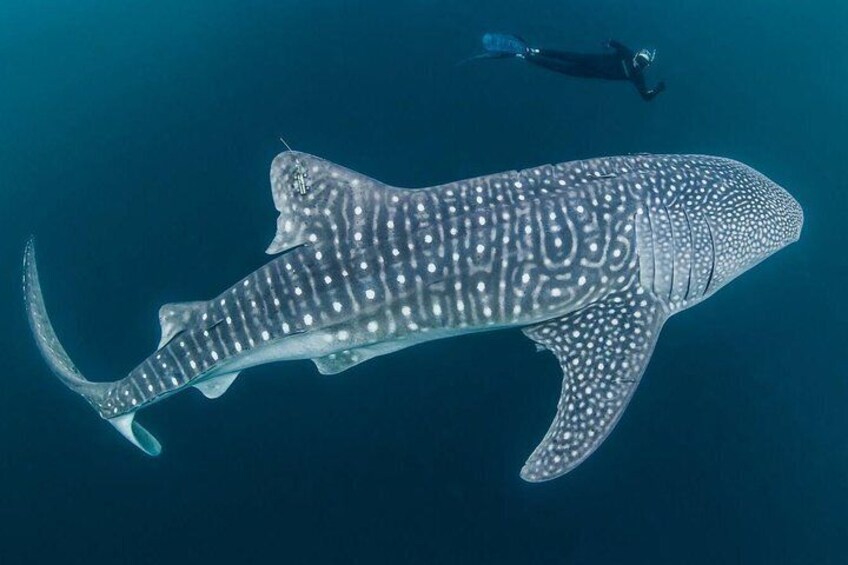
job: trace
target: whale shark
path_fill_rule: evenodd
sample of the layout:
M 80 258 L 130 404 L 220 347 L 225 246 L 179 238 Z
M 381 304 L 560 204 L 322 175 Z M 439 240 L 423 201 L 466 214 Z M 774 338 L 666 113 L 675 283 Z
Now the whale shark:
M 568 162 L 505 172 L 419 189 L 396 188 L 313 155 L 289 150 L 274 157 L 270 171 L 273 201 L 279 214 L 275 234 L 267 252 L 274 258 L 213 299 L 163 305 L 159 311 L 161 339 L 156 350 L 123 378 L 110 382 L 89 381 L 74 365 L 52 327 L 43 299 L 32 239 L 25 247 L 23 274 L 24 300 L 35 342 L 52 371 L 133 444 L 151 456 L 161 453 L 161 443 L 135 420 L 138 411 L 190 387 L 210 398 L 221 397 L 243 371 L 260 364 L 310 358 L 322 374 L 337 374 L 370 359 L 426 342 L 470 333 L 515 328 L 558 359 L 563 375 L 561 394 L 551 426 L 520 472 L 523 479 L 534 483 L 559 477 L 578 466 L 601 444 L 615 426 L 639 384 L 666 319 L 704 300 L 742 273 L 799 238 L 803 223 L 802 208 L 788 192 L 754 169 L 736 161 L 712 156 L 639 154 Z

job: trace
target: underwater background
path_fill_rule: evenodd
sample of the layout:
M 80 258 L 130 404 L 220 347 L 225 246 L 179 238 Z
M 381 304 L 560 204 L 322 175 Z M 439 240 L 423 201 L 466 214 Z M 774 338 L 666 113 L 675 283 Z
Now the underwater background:
M 848 563 L 848 382 L 846 372 L 848 161 L 848 3 L 843 1 L 731 0 L 642 1 L 363 0 L 121 2 L 5 0 L 0 6 L 0 333 L 4 360 L 0 403 L 0 563 L 522 563 L 583 564 Z M 267 176 L 271 158 L 283 149 L 280 134 L 293 146 L 396 185 L 415 187 L 540 164 L 631 152 L 710 153 L 742 160 L 788 189 L 804 206 L 806 221 L 802 239 L 746 274 L 705 303 L 670 320 L 629 409 L 607 441 L 579 468 L 552 483 L 525 484 L 517 473 L 550 424 L 561 386 L 559 366 L 516 330 L 434 342 L 376 359 L 337 376 L 320 376 L 308 360 L 251 369 L 215 402 L 189 391 L 144 411 L 139 419 L 164 442 L 160 458 L 143 456 L 51 375 L 31 339 L 20 296 L 21 256 L 28 235 L 36 235 L 45 297 L 59 336 L 83 373 L 95 380 L 119 379 L 154 348 L 158 338 L 157 310 L 162 303 L 210 298 L 265 262 L 276 219 Z M 532 44 L 596 52 L 607 38 L 659 50 L 648 83 L 664 78 L 669 89 L 648 105 L 626 84 L 575 80 L 510 61 L 458 62 L 477 52 L 485 31 L 520 33 Z

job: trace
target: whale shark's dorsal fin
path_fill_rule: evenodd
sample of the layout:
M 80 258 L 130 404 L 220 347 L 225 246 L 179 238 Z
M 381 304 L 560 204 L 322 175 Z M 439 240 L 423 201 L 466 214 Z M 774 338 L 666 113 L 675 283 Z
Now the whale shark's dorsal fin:
M 159 350 L 187 327 L 200 318 L 207 303 L 202 301 L 195 302 L 175 303 L 163 305 L 159 311 L 159 317 L 161 328 L 161 337 L 158 346 Z
M 239 372 L 225 374 L 204 380 L 192 385 L 196 388 L 208 399 L 216 399 L 223 395 L 237 378 L 239 374 Z
M 379 199 L 383 199 L 387 190 L 393 189 L 367 176 L 312 155 L 294 151 L 286 151 L 278 155 L 272 163 L 270 173 L 273 199 L 279 214 L 276 234 L 266 253 L 277 254 L 301 245 L 318 241 L 342 226 L 350 226 L 353 218 L 371 207 L 372 203 Z
M 525 334 L 554 353 L 563 369 L 564 379 L 556 415 L 545 437 L 526 462 L 520 474 L 527 481 L 538 482 L 556 478 L 577 466 L 599 446 L 614 427 L 627 405 L 648 363 L 667 313 L 651 293 L 638 287 L 609 295 L 602 300 L 566 316 L 524 329 Z

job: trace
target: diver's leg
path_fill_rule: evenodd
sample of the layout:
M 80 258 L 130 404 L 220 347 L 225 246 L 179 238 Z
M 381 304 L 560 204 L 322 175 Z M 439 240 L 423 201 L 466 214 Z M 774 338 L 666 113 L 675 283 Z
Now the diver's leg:
M 569 75 L 581 75 L 583 64 L 585 60 L 585 55 L 576 53 L 530 48 L 525 58 L 529 62 L 537 66 L 556 72 Z
M 548 59 L 565 63 L 579 63 L 583 61 L 587 58 L 586 54 L 548 49 L 530 48 L 530 55 L 544 59 Z
M 571 75 L 579 75 L 579 66 L 575 64 L 550 59 L 538 58 L 529 56 L 525 58 L 529 63 L 542 68 L 562 74 Z

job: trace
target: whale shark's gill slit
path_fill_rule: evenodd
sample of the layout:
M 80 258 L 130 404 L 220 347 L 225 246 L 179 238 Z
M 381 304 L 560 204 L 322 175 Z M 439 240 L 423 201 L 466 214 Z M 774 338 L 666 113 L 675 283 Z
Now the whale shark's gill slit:
M 710 269 L 705 288 L 702 294 L 702 297 L 708 293 L 713 279 L 715 268 L 716 259 L 715 246 L 715 241 L 713 237 L 713 234 L 709 220 L 705 215 L 704 218 L 707 228 L 709 239 L 711 254 Z
M 674 231 L 674 222 L 666 204 L 661 200 L 660 200 L 666 215 L 669 225 L 669 231 L 671 238 L 671 265 L 669 287 L 668 298 L 670 302 L 673 298 L 675 281 L 675 276 L 676 266 L 675 262 L 676 258 L 676 243 Z
M 695 251 L 694 236 L 690 219 L 686 210 L 685 205 L 681 207 L 687 226 L 691 248 L 690 251 L 689 270 L 686 289 L 683 300 L 688 300 L 690 294 L 693 271 L 693 267 L 695 259 Z
M 649 208 L 646 212 L 646 216 L 648 221 L 648 226 L 650 234 L 652 267 L 651 284 L 651 290 L 656 293 L 656 276 L 657 272 L 655 239 L 653 225 Z

